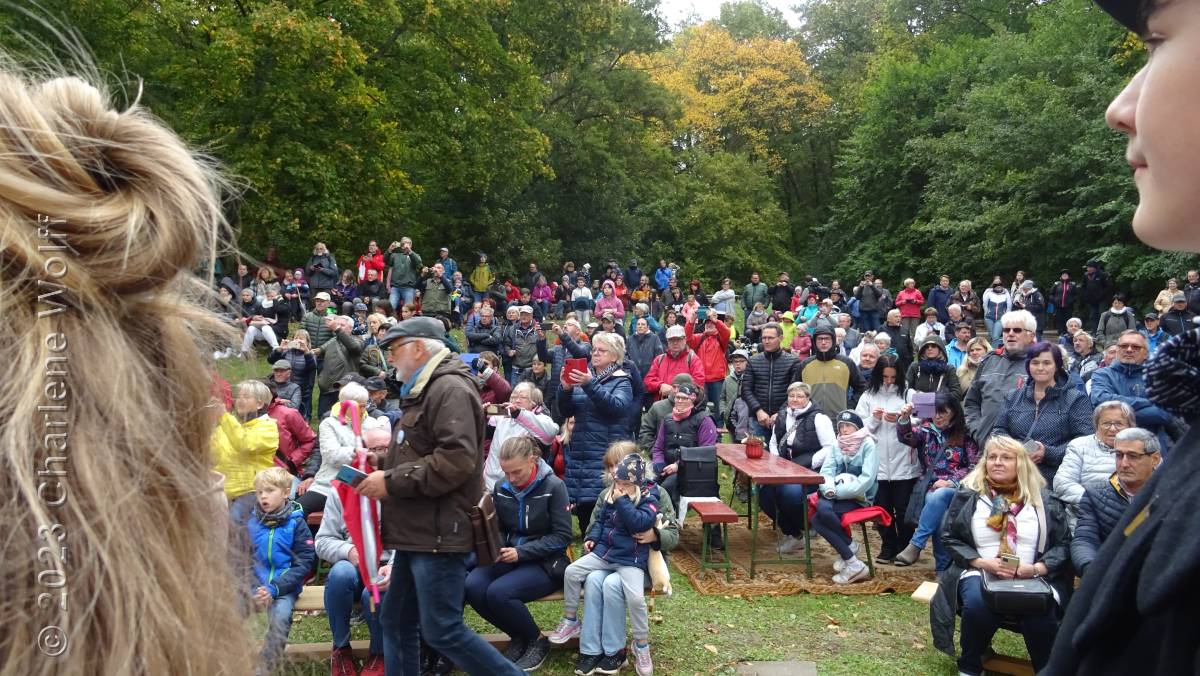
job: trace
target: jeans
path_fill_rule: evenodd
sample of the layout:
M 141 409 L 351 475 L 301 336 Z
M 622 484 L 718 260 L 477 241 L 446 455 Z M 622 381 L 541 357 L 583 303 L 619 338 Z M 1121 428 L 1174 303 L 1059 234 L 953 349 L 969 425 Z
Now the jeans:
M 1002 337 L 1002 325 L 1000 320 L 989 317 L 985 317 L 985 322 L 990 343 L 994 346 L 999 345 Z
M 547 574 L 538 561 L 522 563 L 496 563 L 490 566 L 476 568 L 468 574 L 465 584 L 466 600 L 481 617 L 514 639 L 533 641 L 540 637 L 540 630 L 525 604 L 538 599 L 554 591 L 559 587 L 558 583 Z
M 907 511 L 916 479 L 905 480 L 882 480 L 877 482 L 877 490 L 874 500 L 874 504 L 888 511 L 894 519 L 888 527 L 877 524 L 876 528 L 881 537 L 884 553 L 896 554 L 910 541 L 912 530 L 903 522 Z
M 389 300 L 394 310 L 398 315 L 403 304 L 410 304 L 414 302 L 415 298 L 415 288 L 409 287 L 392 286 L 389 292 Z
M 872 311 L 864 310 L 860 310 L 859 324 L 862 332 L 879 330 L 880 325 L 880 316 L 877 310 Z
M 834 547 L 843 560 L 851 559 L 854 555 L 849 546 L 852 539 L 841 526 L 841 515 L 863 506 L 856 501 L 837 499 L 831 500 L 821 496 L 817 503 L 816 510 L 813 520 L 813 529 Z
M 318 400 L 317 419 L 320 421 L 325 419 L 335 403 L 337 403 L 339 393 L 337 389 L 333 389 L 329 391 L 322 390 L 319 395 Z
M 511 676 L 520 676 L 524 674 L 494 648 L 466 626 L 463 620 L 463 603 L 466 575 L 466 554 L 440 554 L 398 551 L 394 559 L 390 586 L 383 602 L 380 615 L 386 670 L 389 676 L 420 676 L 420 641 L 422 637 L 435 650 L 469 674 L 480 675 L 504 674 Z
M 511 387 L 515 387 L 519 383 L 522 376 L 530 367 L 519 367 L 515 365 L 509 365 L 507 372 L 507 380 Z
M 808 506 L 806 495 L 814 489 L 800 484 L 782 484 L 780 485 L 763 485 L 759 487 L 759 507 L 773 519 L 784 534 L 796 537 L 802 536 L 801 528 L 804 522 L 804 515 L 801 510 L 807 510 Z
M 958 670 L 968 674 L 979 674 L 983 672 L 982 657 L 989 647 L 993 637 L 1000 626 L 1002 617 L 989 608 L 982 597 L 982 579 L 978 575 L 960 579 L 958 589 L 961 619 L 960 632 L 961 657 L 957 660 Z M 1045 616 L 1018 616 L 1020 627 L 1034 670 L 1039 671 L 1046 665 L 1058 630 L 1057 612 L 1053 610 Z
M 713 403 L 713 414 L 714 422 L 719 430 L 722 426 L 722 413 L 720 409 L 721 399 L 724 388 L 724 380 L 709 382 L 704 384 L 705 392 L 705 396 L 709 402 Z
M 551 303 L 548 301 L 542 300 L 534 301 L 535 305 L 541 310 L 542 317 L 549 320 L 550 314 Z
M 918 525 L 912 537 L 911 543 L 922 550 L 932 535 L 936 570 L 940 572 L 948 568 L 950 563 L 950 557 L 941 539 L 941 522 L 955 494 L 955 489 L 951 487 L 941 487 L 926 494 L 924 505 L 920 515 Z
M 299 591 L 292 594 L 275 598 L 268 609 L 268 628 L 261 655 L 261 659 L 268 674 L 285 651 L 292 622 L 294 606 L 299 596 Z
M 293 381 L 298 383 L 300 387 L 300 404 L 299 411 L 306 422 L 311 420 L 313 408 L 312 405 L 312 396 L 316 375 L 315 371 L 311 371 L 300 379 Z
M 370 612 L 371 593 L 362 582 L 357 568 L 347 560 L 342 560 L 335 563 L 327 576 L 324 589 L 324 600 L 334 648 L 349 647 L 351 635 L 350 621 L 355 600 L 359 599 L 370 634 L 369 651 L 371 655 L 382 655 L 382 635 L 379 624 L 380 607 L 376 608 L 375 612 Z
M 644 594 L 646 574 L 641 568 L 610 562 L 590 552 L 578 559 L 567 567 L 564 577 L 564 616 L 576 614 L 579 603 L 581 590 L 584 582 L 594 571 L 615 572 L 623 591 L 623 595 L 628 606 L 632 634 L 635 639 L 644 640 L 648 639 L 648 611 Z
M 472 291 L 473 302 L 482 302 L 487 295 L 487 293 L 483 291 Z
M 585 583 L 583 623 L 579 646 L 582 655 L 614 655 L 624 648 L 626 643 L 626 624 L 625 617 L 626 609 L 624 589 L 621 578 L 612 571 L 598 570 L 588 574 Z
M 902 330 L 911 340 L 915 333 L 915 329 L 924 321 L 919 317 L 901 317 L 901 324 Z

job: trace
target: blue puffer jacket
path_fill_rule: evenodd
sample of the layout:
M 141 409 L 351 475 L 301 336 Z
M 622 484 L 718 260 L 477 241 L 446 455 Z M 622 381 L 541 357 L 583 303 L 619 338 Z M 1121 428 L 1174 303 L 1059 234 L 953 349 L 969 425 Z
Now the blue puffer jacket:
M 1038 467 L 1048 486 L 1052 486 L 1054 477 L 1066 451 L 1067 444 L 1076 437 L 1092 435 L 1095 431 L 1092 421 L 1093 408 L 1087 396 L 1074 387 L 1066 377 L 1058 376 L 1055 385 L 1048 388 L 1041 402 L 1035 402 L 1032 379 L 1019 389 L 1010 393 L 992 431 L 992 435 L 1006 435 L 1023 442 L 1028 439 L 1042 443 L 1045 447 L 1045 455 Z
M 254 587 L 266 586 L 275 598 L 300 592 L 304 580 L 313 568 L 315 557 L 313 539 L 300 505 L 294 501 L 289 503 L 291 512 L 276 525 L 267 525 L 272 523 L 271 515 L 263 515 L 256 504 L 247 522 L 248 531 L 253 550 L 253 568 L 256 580 Z
M 582 503 L 594 502 L 604 487 L 603 476 L 603 459 L 610 443 L 620 440 L 633 440 L 629 420 L 640 408 L 640 400 L 635 400 L 631 374 L 623 369 L 618 369 L 601 381 L 593 380 L 584 386 L 576 386 L 570 389 L 558 389 L 557 398 L 560 415 L 566 417 L 575 416 L 575 424 L 571 439 L 570 452 L 566 460 L 565 483 L 572 501 Z
M 635 566 L 647 571 L 650 545 L 637 543 L 633 535 L 654 527 L 658 510 L 657 498 L 658 490 L 651 484 L 643 488 L 642 497 L 636 505 L 626 496 L 622 495 L 611 503 L 604 501 L 599 505 L 600 515 L 593 518 L 593 524 L 584 539 L 596 542 L 592 552 L 604 560 L 621 565 Z
M 641 403 L 646 392 L 643 378 L 646 374 L 631 360 L 628 351 L 622 365 L 622 369 L 630 375 L 634 405 L 630 406 L 628 410 L 628 416 L 629 436 L 621 438 L 636 439 L 641 421 Z M 565 358 L 590 358 L 591 352 L 591 343 L 582 341 L 577 342 L 566 337 L 560 346 L 565 351 L 562 356 L 554 355 L 551 377 L 555 385 L 560 382 L 561 367 Z M 545 363 L 542 348 L 539 344 L 539 357 Z
M 1121 490 L 1115 474 L 1104 481 L 1094 481 L 1084 485 L 1085 493 L 1079 504 L 1079 514 L 1074 534 L 1070 546 L 1072 560 L 1077 574 L 1082 577 L 1087 568 L 1096 557 L 1097 552 L 1124 514 L 1131 501 L 1131 497 Z
M 1095 406 L 1106 401 L 1120 401 L 1129 405 L 1134 411 L 1137 426 L 1150 430 L 1157 435 L 1165 457 L 1171 442 L 1165 431 L 1172 421 L 1172 415 L 1147 398 L 1144 376 L 1144 365 L 1127 364 L 1116 362 L 1108 367 L 1094 371 L 1091 380 L 1091 400 Z

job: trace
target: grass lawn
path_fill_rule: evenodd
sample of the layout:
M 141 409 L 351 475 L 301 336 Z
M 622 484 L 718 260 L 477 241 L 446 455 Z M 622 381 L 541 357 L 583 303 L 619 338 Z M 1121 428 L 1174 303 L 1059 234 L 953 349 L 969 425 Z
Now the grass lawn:
M 651 645 L 658 674 L 733 674 L 737 662 L 797 659 L 816 662 L 820 674 L 956 674 L 954 661 L 934 649 L 930 643 L 927 606 L 902 595 L 888 594 L 876 596 L 805 595 L 748 598 L 696 594 L 686 577 L 676 570 L 673 575 L 674 597 L 658 599 L 651 623 Z M 325 643 L 331 640 L 326 616 L 297 615 L 289 639 L 292 643 Z M 271 370 L 262 353 L 253 360 L 227 359 L 220 362 L 217 369 L 231 383 L 267 375 Z M 556 648 L 539 674 L 572 674 L 575 652 Z M 537 621 L 547 632 L 554 627 L 561 612 L 561 602 L 540 602 L 529 605 Z M 993 645 L 998 652 L 1015 656 L 1027 655 L 1020 636 L 1001 630 Z M 290 676 L 312 676 L 329 673 L 326 661 L 289 664 L 281 672 Z M 468 607 L 465 613 L 469 627 L 481 632 L 496 632 Z M 368 639 L 365 623 L 353 628 L 354 639 Z M 829 575 L 831 571 L 816 570 L 816 575 Z M 460 330 L 455 335 L 465 346 Z

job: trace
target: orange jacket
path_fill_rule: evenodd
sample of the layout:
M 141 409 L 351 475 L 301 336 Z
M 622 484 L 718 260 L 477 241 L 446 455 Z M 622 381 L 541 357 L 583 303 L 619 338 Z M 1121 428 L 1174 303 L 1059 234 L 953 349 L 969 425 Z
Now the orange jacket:
M 704 333 L 694 333 L 695 322 L 693 321 L 685 325 L 688 346 L 700 357 L 705 377 L 704 382 L 723 382 L 728 374 L 728 366 L 726 355 L 730 334 L 729 328 L 721 321 L 714 321 L 717 331 L 715 338 Z

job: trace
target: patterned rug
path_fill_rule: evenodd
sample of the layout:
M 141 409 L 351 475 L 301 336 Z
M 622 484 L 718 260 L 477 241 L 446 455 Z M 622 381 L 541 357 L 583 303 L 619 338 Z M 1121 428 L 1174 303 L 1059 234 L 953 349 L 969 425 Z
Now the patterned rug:
M 697 518 L 688 518 L 681 534 L 680 545 L 671 554 L 670 559 L 676 570 L 686 575 L 695 589 L 705 595 L 777 596 L 801 593 L 857 595 L 861 594 L 910 593 L 925 580 L 935 580 L 932 551 L 928 548 L 916 565 L 907 568 L 884 563 L 875 563 L 875 578 L 848 585 L 832 584 L 833 562 L 838 558 L 835 550 L 822 538 L 814 534 L 812 539 L 813 559 L 813 579 L 807 578 L 803 564 L 780 564 L 776 547 L 782 532 L 772 529 L 772 521 L 764 514 L 760 516 L 757 547 L 759 558 L 754 580 L 749 577 L 750 555 L 750 534 L 744 521 L 729 525 L 725 550 L 709 557 L 721 561 L 725 555 L 731 557 L 732 569 L 731 581 L 727 582 L 723 568 L 701 570 L 699 562 L 702 534 L 702 526 Z M 880 552 L 881 542 L 873 527 L 867 526 L 872 556 Z M 803 561 L 803 549 L 787 559 Z M 862 536 L 857 525 L 853 531 L 857 540 Z M 860 548 L 859 558 L 865 560 L 865 550 Z

